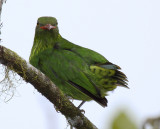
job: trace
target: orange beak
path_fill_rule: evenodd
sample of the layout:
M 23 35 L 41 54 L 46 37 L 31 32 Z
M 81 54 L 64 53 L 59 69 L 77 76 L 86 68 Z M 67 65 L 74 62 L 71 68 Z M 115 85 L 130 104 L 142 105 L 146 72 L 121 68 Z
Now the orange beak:
M 52 30 L 50 29 L 55 29 L 57 27 L 50 24 L 47 24 L 44 26 L 39 27 L 42 29 Z

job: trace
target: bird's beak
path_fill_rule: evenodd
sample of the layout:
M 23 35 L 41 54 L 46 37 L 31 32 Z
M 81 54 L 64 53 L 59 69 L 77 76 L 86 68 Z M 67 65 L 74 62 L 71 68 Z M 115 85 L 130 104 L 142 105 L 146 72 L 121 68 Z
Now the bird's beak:
M 50 29 L 55 29 L 57 27 L 50 24 L 47 24 L 44 26 L 39 27 L 42 29 L 52 30 Z

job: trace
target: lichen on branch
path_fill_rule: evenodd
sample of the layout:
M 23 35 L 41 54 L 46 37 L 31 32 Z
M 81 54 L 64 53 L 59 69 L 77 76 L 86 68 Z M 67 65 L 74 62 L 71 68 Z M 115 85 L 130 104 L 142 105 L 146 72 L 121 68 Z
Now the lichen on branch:
M 7 102 L 14 96 L 18 96 L 18 92 L 17 92 L 16 88 L 22 84 L 22 78 L 19 76 L 17 76 L 16 72 L 15 72 L 11 70 L 7 68 L 9 67 L 2 65 L 0 65 L 0 99 L 2 99 L 2 101 Z

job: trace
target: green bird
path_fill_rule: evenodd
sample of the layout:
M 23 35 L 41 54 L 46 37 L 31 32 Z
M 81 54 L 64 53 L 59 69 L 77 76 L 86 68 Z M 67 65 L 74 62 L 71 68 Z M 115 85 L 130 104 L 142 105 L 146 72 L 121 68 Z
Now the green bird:
M 32 65 L 48 76 L 65 95 L 77 100 L 83 100 L 79 107 L 86 101 L 94 100 L 102 106 L 104 107 L 107 106 L 107 100 L 105 97 L 108 91 L 112 91 L 118 86 L 122 86 L 127 88 L 127 79 L 126 75 L 119 71 L 120 67 L 108 61 L 105 57 L 94 51 L 77 45 L 65 39 L 59 34 L 58 23 L 55 17 L 39 17 L 35 31 L 34 43 L 31 52 L 29 60 Z

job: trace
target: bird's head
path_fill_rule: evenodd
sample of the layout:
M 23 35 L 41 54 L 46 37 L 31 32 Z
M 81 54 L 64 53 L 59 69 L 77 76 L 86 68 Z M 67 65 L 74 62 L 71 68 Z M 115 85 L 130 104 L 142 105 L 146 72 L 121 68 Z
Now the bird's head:
M 36 33 L 38 33 L 40 35 L 46 35 L 46 34 L 51 36 L 54 37 L 58 36 L 59 32 L 58 27 L 58 23 L 56 18 L 52 17 L 42 17 L 38 18 L 36 29 Z

